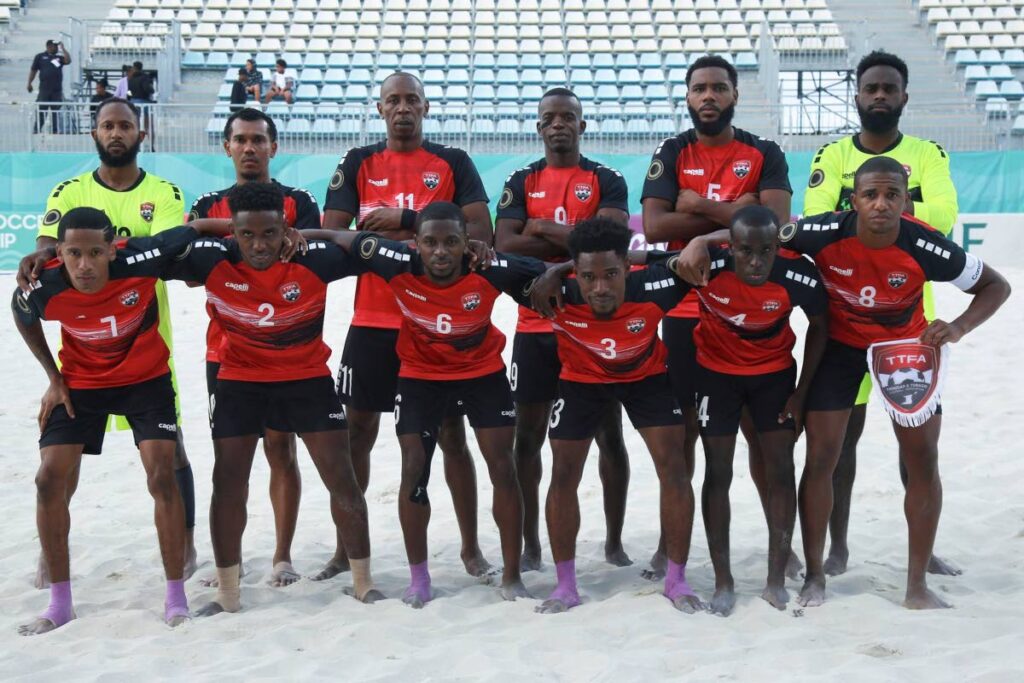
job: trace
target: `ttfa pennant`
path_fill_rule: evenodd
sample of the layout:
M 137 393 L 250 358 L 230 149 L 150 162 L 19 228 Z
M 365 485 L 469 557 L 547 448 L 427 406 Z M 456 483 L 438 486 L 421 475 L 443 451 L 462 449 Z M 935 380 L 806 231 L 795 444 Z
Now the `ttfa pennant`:
M 922 344 L 916 338 L 875 343 L 870 346 L 868 352 L 869 367 L 876 393 L 880 397 L 887 412 L 894 421 L 904 427 L 917 427 L 922 425 L 936 413 L 941 401 L 941 393 L 948 365 L 949 345 L 944 345 L 940 348 Z

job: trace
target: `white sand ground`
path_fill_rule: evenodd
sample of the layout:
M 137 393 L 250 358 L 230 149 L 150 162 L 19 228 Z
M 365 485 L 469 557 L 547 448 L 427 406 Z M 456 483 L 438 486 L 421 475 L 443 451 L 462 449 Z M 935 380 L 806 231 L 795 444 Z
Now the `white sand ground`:
M 931 585 L 957 608 L 941 612 L 915 613 L 900 608 L 905 578 L 906 536 L 894 438 L 880 406 L 872 405 L 861 452 L 850 538 L 850 572 L 829 583 L 829 602 L 816 610 L 776 612 L 757 597 L 764 581 L 766 530 L 740 445 L 733 491 L 733 560 L 740 602 L 732 618 L 678 614 L 639 573 L 657 542 L 657 484 L 638 434 L 626 427 L 634 466 L 624 543 L 636 565 L 618 570 L 603 563 L 604 527 L 597 470 L 592 462 L 581 488 L 583 519 L 577 558 L 585 604 L 567 615 L 536 616 L 533 601 L 502 603 L 495 590 L 463 574 L 455 520 L 439 467 L 432 483 L 431 568 L 438 599 L 418 612 L 394 600 L 367 607 L 341 594 L 348 578 L 276 589 L 267 585 L 274 539 L 266 462 L 258 455 L 252 478 L 242 613 L 195 620 L 173 631 L 162 623 L 163 581 L 144 476 L 128 434 L 109 436 L 103 456 L 87 457 L 72 511 L 72 574 L 78 619 L 48 636 L 18 637 L 17 626 L 46 607 L 48 594 L 30 585 L 38 551 L 34 502 L 38 400 L 44 388 L 44 376 L 9 321 L 0 325 L 0 366 L 5 370 L 0 402 L 0 607 L 0 678 L 38 680 L 158 678 L 405 680 L 676 680 L 1024 681 L 1024 449 L 1021 445 L 1024 380 L 1018 343 L 1024 336 L 1024 269 L 1010 270 L 1017 292 L 997 318 L 954 347 L 941 444 L 945 503 L 936 549 L 965 569 L 961 578 L 934 578 Z M 179 379 L 184 395 L 184 431 L 196 478 L 200 569 L 187 588 L 193 608 L 212 595 L 196 579 L 213 574 L 207 520 L 212 452 L 206 420 L 203 357 L 203 293 L 175 284 L 171 288 Z M 395 508 L 400 458 L 389 418 L 384 418 L 368 498 L 376 580 L 389 596 L 399 596 L 409 577 Z M 303 451 L 304 494 L 293 555 L 298 570 L 311 575 L 332 555 L 334 539 L 325 492 Z M 352 281 L 332 286 L 327 329 L 336 367 L 350 313 Z M 698 510 L 688 577 L 699 593 L 709 598 L 714 579 Z M 491 562 L 499 561 L 497 533 L 489 514 L 490 488 L 479 456 L 481 544 Z M 545 570 L 525 575 L 526 586 L 540 598 L 555 585 L 549 550 L 545 546 Z M 949 320 L 968 300 L 950 286 L 939 286 L 939 309 Z M 507 334 L 513 329 L 514 307 L 504 299 L 495 316 Z M 13 276 L 0 277 L 3 292 L 13 289 Z

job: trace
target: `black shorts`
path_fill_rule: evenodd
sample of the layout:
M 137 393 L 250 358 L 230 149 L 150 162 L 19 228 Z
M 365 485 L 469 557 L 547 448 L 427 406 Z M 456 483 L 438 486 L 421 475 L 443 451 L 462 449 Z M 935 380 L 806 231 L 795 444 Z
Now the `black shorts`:
M 860 387 L 868 368 L 866 349 L 858 349 L 829 338 L 823 356 L 811 384 L 806 402 L 806 411 L 823 411 L 851 409 L 855 404 Z
M 473 429 L 482 429 L 514 426 L 516 415 L 508 380 L 503 370 L 482 377 L 458 380 L 430 380 L 407 378 L 398 378 L 398 391 L 394 399 L 394 408 L 397 434 L 428 433 L 436 436 L 443 419 L 457 406 L 466 414 Z
M 693 408 L 696 391 L 696 374 L 697 370 L 696 347 L 693 338 L 693 332 L 699 322 L 698 318 L 665 317 L 662 322 L 662 338 L 667 350 L 667 366 L 673 392 L 680 406 L 684 408 Z
M 683 425 L 682 414 L 667 376 L 665 372 L 638 381 L 601 384 L 576 382 L 563 380 L 559 382 L 559 397 L 553 405 L 549 425 L 549 439 L 575 440 L 588 439 L 594 437 L 610 405 L 616 401 L 622 404 L 633 426 L 638 429 L 662 426 Z
M 84 454 L 97 454 L 101 452 L 108 416 L 112 414 L 125 416 L 132 430 L 136 445 L 150 439 L 176 441 L 178 429 L 175 407 L 175 394 L 169 373 L 153 379 L 127 386 L 99 389 L 69 389 L 70 397 L 75 413 L 73 420 L 62 405 L 55 407 L 45 425 L 39 440 L 39 447 L 69 444 L 84 444 Z
M 740 375 L 720 373 L 697 364 L 697 417 L 700 433 L 705 436 L 735 436 L 738 431 L 742 409 L 747 406 L 758 432 L 796 429 L 794 420 L 788 419 L 780 424 L 778 417 L 795 388 L 796 372 L 795 364 L 784 370 L 758 375 Z
M 394 405 L 400 364 L 396 349 L 399 330 L 391 329 L 351 326 L 346 338 L 337 378 L 337 393 L 344 404 L 350 408 L 363 411 L 381 413 L 392 412 Z
M 528 333 L 516 332 L 513 342 L 512 361 L 510 372 L 510 383 L 514 400 L 518 404 L 526 404 L 552 402 L 558 397 L 558 379 L 562 367 L 558 354 L 555 333 Z
M 212 403 L 212 434 L 214 439 L 250 435 L 262 435 L 265 428 L 283 432 L 308 433 L 348 429 L 345 413 L 330 377 L 325 376 L 300 380 L 277 382 L 255 382 L 218 379 Z

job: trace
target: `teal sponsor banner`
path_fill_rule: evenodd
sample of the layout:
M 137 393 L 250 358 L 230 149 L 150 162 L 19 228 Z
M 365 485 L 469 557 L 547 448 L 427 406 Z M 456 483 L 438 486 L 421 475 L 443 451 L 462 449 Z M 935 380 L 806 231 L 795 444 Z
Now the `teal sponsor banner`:
M 50 190 L 61 181 L 95 168 L 98 158 L 91 154 L 0 153 L 0 270 L 12 270 L 21 256 L 33 250 L 35 236 Z M 1024 214 L 1024 151 L 1009 152 L 967 152 L 951 154 L 952 175 L 958 191 L 961 214 Z M 204 154 L 158 154 L 140 154 L 140 164 L 146 170 L 176 183 L 185 193 L 187 209 L 198 195 L 231 185 L 234 181 L 233 165 L 227 156 Z M 322 204 L 327 184 L 340 158 L 339 153 L 316 155 L 279 154 L 272 162 L 273 176 L 284 184 L 308 188 Z M 493 212 L 506 176 L 540 157 L 540 146 L 536 155 L 476 155 L 474 159 L 490 198 Z M 591 155 L 594 159 L 620 171 L 629 185 L 629 201 L 634 227 L 639 227 L 640 197 L 650 157 L 634 155 Z M 793 212 L 800 213 L 812 152 L 787 154 L 794 194 Z M 964 238 L 959 228 L 953 235 L 958 239 Z

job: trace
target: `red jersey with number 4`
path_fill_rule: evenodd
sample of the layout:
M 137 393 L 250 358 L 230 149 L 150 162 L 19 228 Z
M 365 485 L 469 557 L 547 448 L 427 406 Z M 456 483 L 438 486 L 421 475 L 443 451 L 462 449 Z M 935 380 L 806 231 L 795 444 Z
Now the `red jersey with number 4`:
M 227 339 L 220 351 L 219 379 L 266 383 L 297 380 L 331 375 L 327 362 L 331 353 L 322 336 L 328 282 L 364 272 L 357 260 L 332 242 L 312 241 L 306 254 L 297 254 L 288 264 L 277 261 L 265 270 L 257 270 L 245 263 L 235 240 L 204 239 L 196 241 L 187 255 L 165 274 L 165 278 L 205 283 L 210 312 Z
M 815 261 L 829 296 L 829 336 L 842 343 L 864 350 L 874 342 L 917 337 L 927 326 L 923 310 L 922 291 L 925 281 L 950 281 L 965 292 L 977 283 L 983 269 L 982 262 L 936 230 L 906 214 L 901 217 L 898 237 L 892 245 L 879 249 L 868 248 L 857 236 L 857 215 L 855 210 L 807 217 L 780 228 L 780 240 L 785 247 L 812 257 Z
M 400 363 L 399 377 L 448 381 L 480 377 L 505 370 L 501 355 L 506 338 L 490 321 L 495 299 L 503 292 L 522 300 L 531 282 L 546 270 L 544 263 L 534 258 L 499 254 L 487 269 L 470 273 L 463 262 L 463 276 L 451 285 L 442 287 L 431 282 L 425 274 L 419 254 L 403 243 L 382 239 L 369 232 L 360 234 L 352 248 L 367 268 L 385 280 L 393 293 L 403 317 L 396 348 Z
M 625 301 L 610 318 L 598 318 L 583 298 L 576 280 L 566 279 L 563 286 L 565 311 L 557 311 L 553 325 L 558 345 L 558 353 L 562 365 L 560 379 L 584 383 L 610 383 L 633 382 L 666 372 L 667 351 L 657 334 L 658 325 L 667 312 L 673 309 L 691 289 L 688 285 L 676 277 L 666 264 L 656 263 L 631 272 L 627 275 Z
M 461 206 L 489 201 L 478 173 L 468 155 L 462 150 L 425 141 L 421 147 L 411 152 L 398 152 L 388 149 L 384 141 L 373 145 L 351 149 L 341 161 L 330 183 L 324 209 L 350 212 L 359 222 L 376 209 L 389 208 L 420 210 L 433 201 L 451 201 Z M 352 326 L 398 329 L 402 322 L 402 314 L 385 282 L 375 274 L 361 275 L 357 285 Z
M 304 189 L 285 186 L 272 179 L 271 182 L 279 187 L 285 196 L 284 201 L 285 225 L 299 229 L 317 229 L 321 228 L 319 207 L 313 195 Z M 227 194 L 235 187 L 232 187 L 202 195 L 195 201 L 190 212 L 189 220 L 205 218 L 232 218 Z M 207 344 L 206 361 L 219 362 L 219 351 L 225 337 L 214 319 L 209 303 L 206 310 L 211 319 L 207 331 Z
M 807 258 L 777 255 L 767 281 L 759 286 L 747 285 L 736 275 L 734 261 L 729 250 L 715 247 L 711 249 L 711 266 L 708 286 L 695 289 L 700 302 L 700 322 L 693 332 L 698 364 L 713 371 L 733 375 L 758 375 L 781 371 L 793 365 L 792 351 L 796 338 L 788 321 L 794 307 L 800 306 L 808 317 L 822 315 L 827 311 L 827 296 L 816 268 Z
M 506 181 L 497 209 L 497 218 L 525 221 L 532 219 L 552 221 L 563 225 L 574 226 L 584 220 L 594 217 L 601 208 L 612 208 L 628 213 L 628 194 L 626 182 L 618 171 L 581 157 L 578 165 L 571 167 L 551 167 L 544 158 L 513 173 Z M 528 333 L 552 333 L 551 324 L 527 307 L 520 306 L 516 331 Z
M 61 260 L 53 259 L 46 265 L 33 290 L 27 295 L 16 289 L 11 308 L 20 321 L 27 326 L 39 320 L 58 320 L 61 325 L 61 346 L 59 354 L 62 375 L 68 387 L 75 389 L 99 389 L 137 384 L 168 373 L 169 349 L 158 331 L 159 317 L 155 286 L 164 266 L 189 247 L 198 234 L 188 227 L 168 229 L 153 237 L 133 238 L 118 243 L 117 258 L 109 264 L 109 282 L 98 292 L 87 294 L 74 289 L 66 278 Z
M 777 189 L 792 193 L 785 156 L 774 141 L 758 137 L 742 129 L 734 128 L 734 139 L 726 145 L 709 146 L 700 142 L 694 129 L 690 129 L 675 137 L 667 139 L 656 149 L 644 183 L 641 200 L 649 198 L 665 199 L 675 206 L 680 190 L 689 189 L 703 197 L 717 201 L 732 202 L 745 194 Z M 697 297 L 693 294 L 668 315 L 672 317 L 698 318 Z M 685 241 L 677 240 L 669 243 L 669 249 L 681 249 L 687 245 Z

